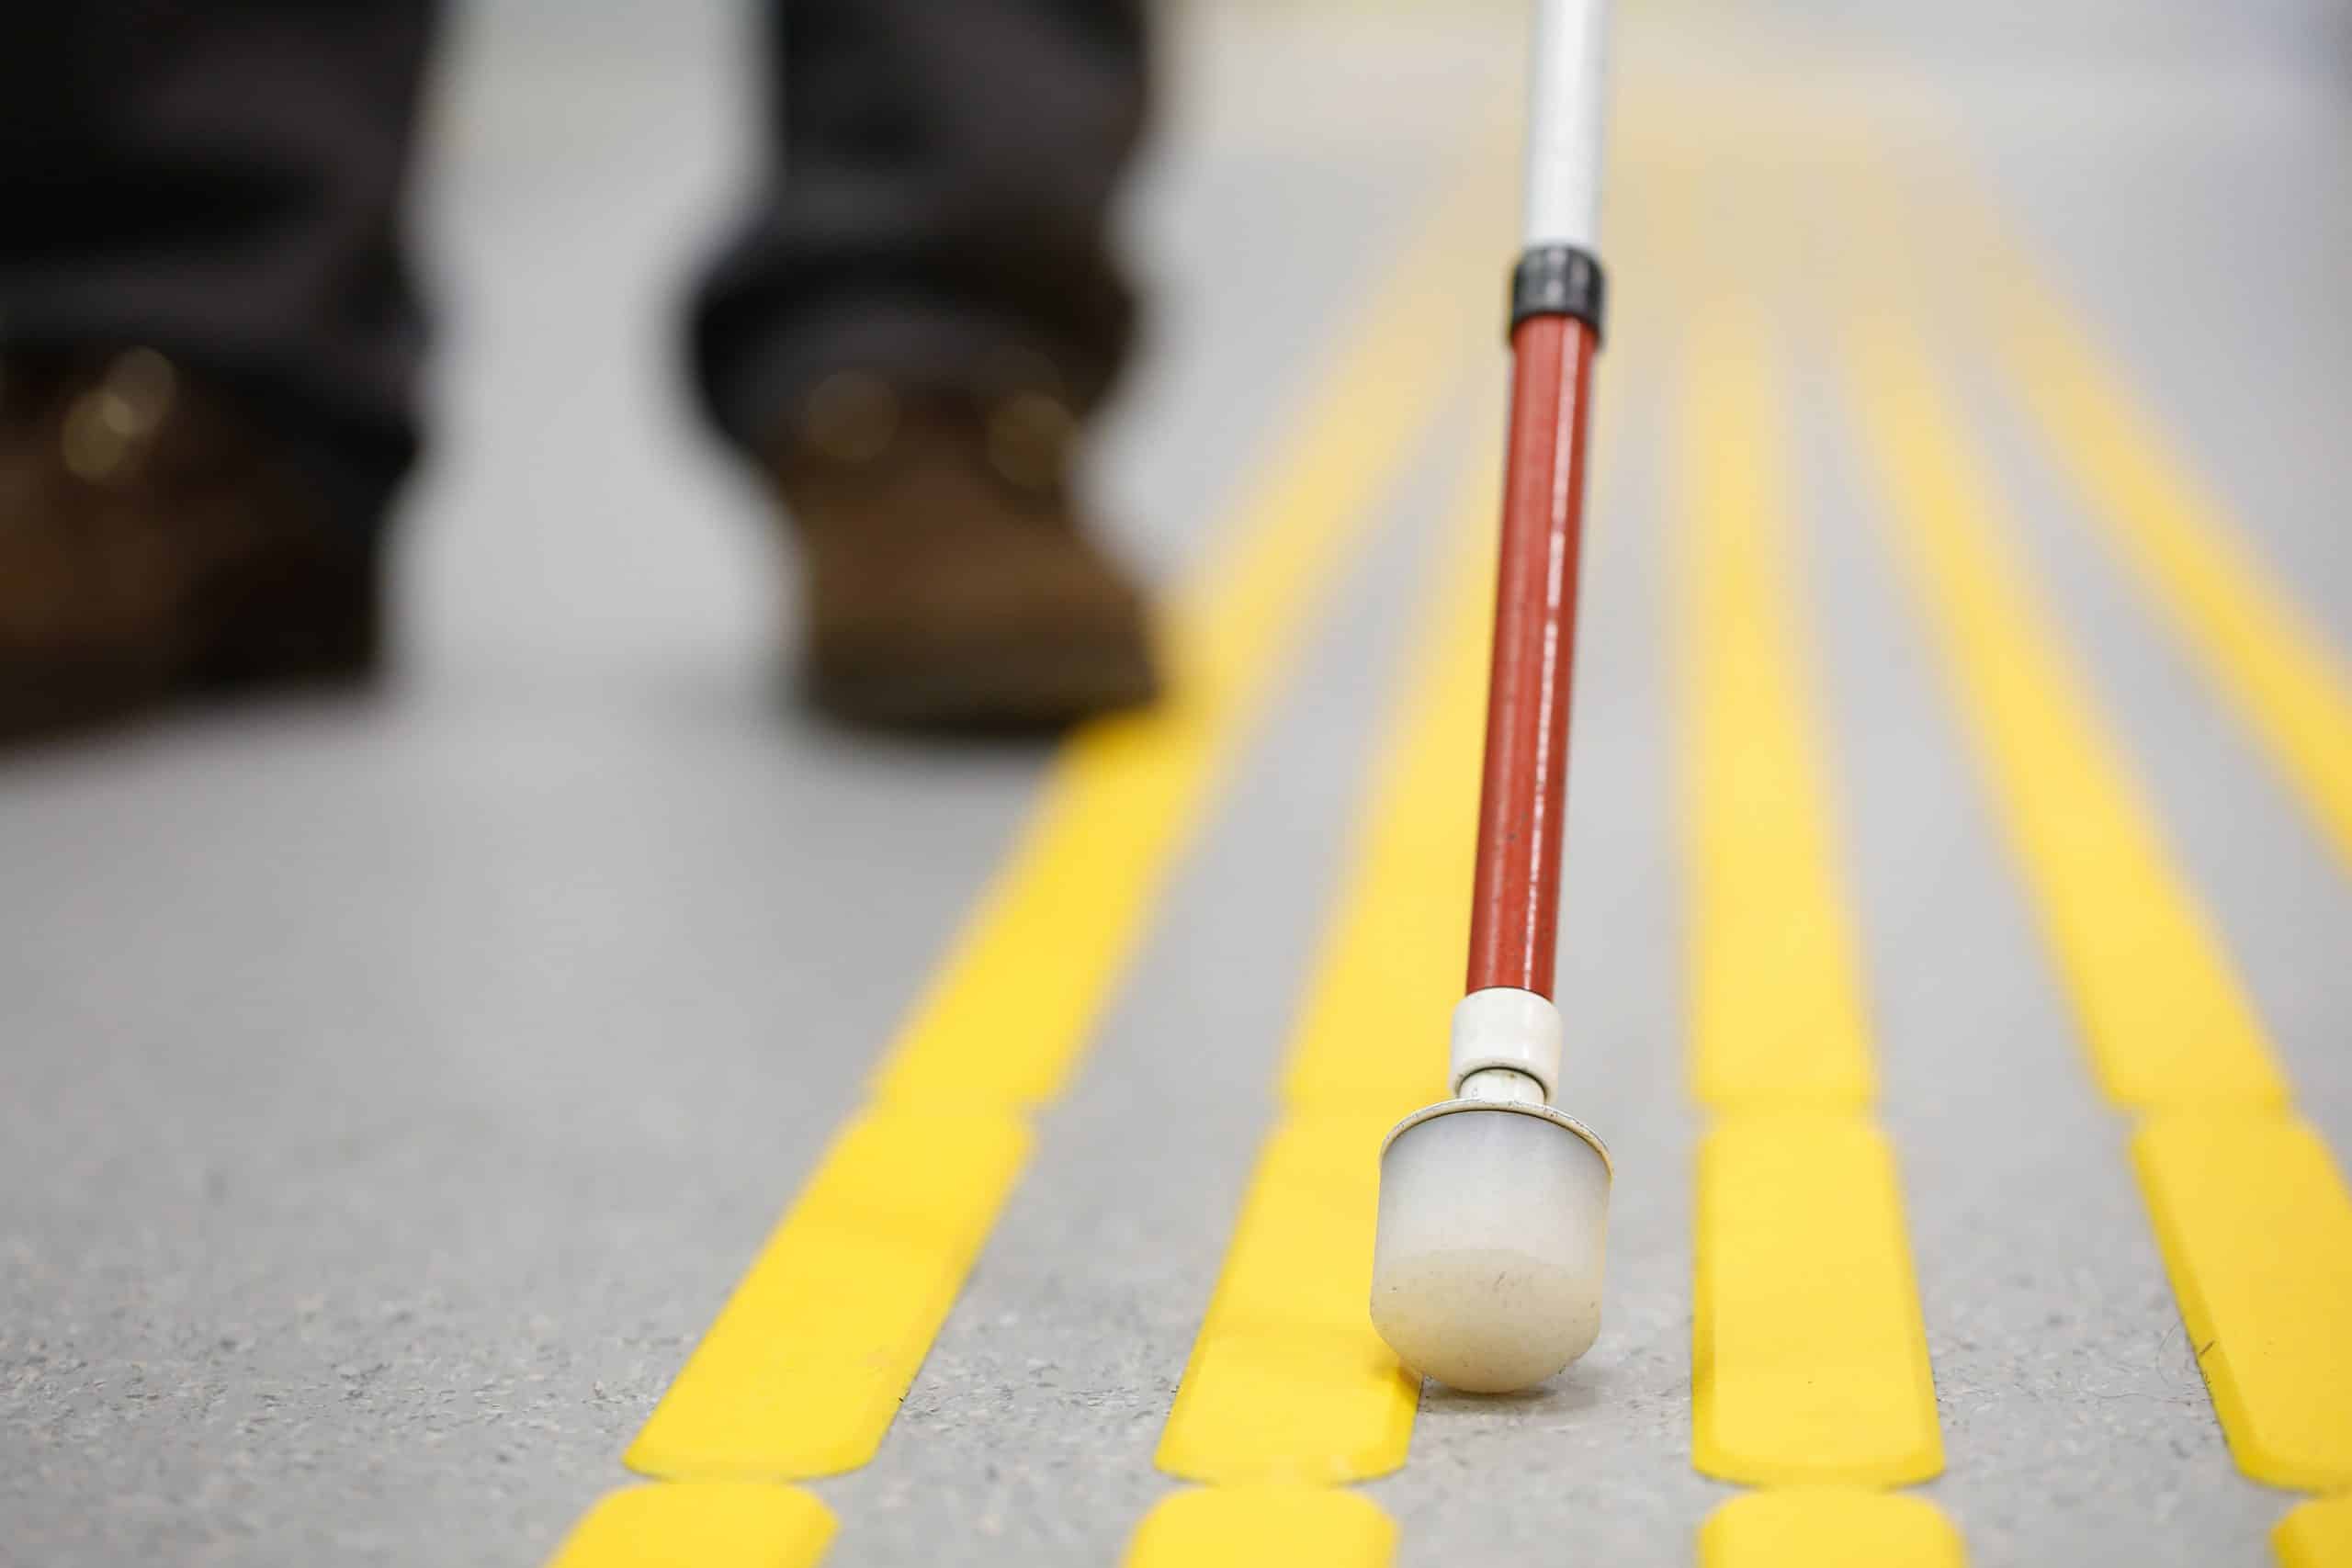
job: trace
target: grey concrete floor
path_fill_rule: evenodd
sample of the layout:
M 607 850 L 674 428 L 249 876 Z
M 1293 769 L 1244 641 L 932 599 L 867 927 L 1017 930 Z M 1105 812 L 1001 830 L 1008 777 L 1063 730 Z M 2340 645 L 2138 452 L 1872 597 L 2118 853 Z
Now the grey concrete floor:
M 676 301 L 741 167 L 738 8 L 502 0 L 464 12 L 441 104 L 426 224 L 446 308 L 436 454 L 402 520 L 401 673 L 379 697 L 209 714 L 0 766 L 0 1562 L 536 1563 L 593 1496 L 836 1124 L 919 982 L 892 955 L 939 951 L 1021 819 L 1042 754 L 844 738 L 793 713 L 773 679 L 781 557 L 753 493 L 698 434 L 675 381 Z M 2254 1564 L 2288 1497 L 2231 1469 L 2120 1151 L 1872 516 L 1848 415 L 1817 376 L 1791 383 L 1825 694 L 1950 1462 L 1933 1495 L 1985 1563 Z M 1159 910 L 1148 945 L 874 1464 L 819 1489 L 844 1521 L 833 1563 L 1105 1563 L 1168 1486 L 1148 1459 L 1226 1243 L 1455 469 L 1490 434 L 1448 402 L 1229 795 Z M 1630 19 L 1621 93 L 1674 100 L 1724 71 L 1834 57 L 1858 120 L 1916 90 L 1957 109 L 1958 143 L 2218 492 L 2341 647 L 2352 646 L 2352 30 L 2326 6 L 2169 6 L 2117 49 L 2117 5 L 1733 8 L 1672 0 Z M 1406 1563 L 1680 1562 L 1720 1488 L 1689 1469 L 1690 1229 L 1666 600 L 1672 301 L 1642 289 L 1639 254 L 1616 258 L 1633 300 L 1612 341 L 1579 703 L 1564 993 L 1606 1062 L 1577 1092 L 1620 1161 L 1607 1337 L 1588 1362 L 1532 1399 L 1426 1398 L 1408 1466 L 1369 1490 L 1401 1523 Z M 1151 349 L 1102 446 L 1099 486 L 1122 544 L 1164 581 L 1285 427 L 1348 293 L 1379 274 L 1517 88 L 1514 6 L 1223 2 L 1169 11 L 1168 112 L 1130 217 L 1155 301 Z M 2310 1118 L 2352 1154 L 2352 887 L 2300 808 L 2098 544 L 1985 363 L 1947 344 L 2033 549 L 2189 871 L 2239 957 Z

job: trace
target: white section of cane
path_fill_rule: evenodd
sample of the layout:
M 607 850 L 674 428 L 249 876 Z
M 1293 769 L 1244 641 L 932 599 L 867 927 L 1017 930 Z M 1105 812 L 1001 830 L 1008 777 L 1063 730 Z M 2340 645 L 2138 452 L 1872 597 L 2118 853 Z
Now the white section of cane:
M 1516 1093 L 1475 1094 L 1470 1080 L 1477 1075 L 1498 1069 L 1524 1076 L 1539 1088 L 1538 1101 L 1548 1102 L 1557 1089 L 1562 1057 L 1562 1021 L 1555 1005 L 1537 993 L 1511 987 L 1492 987 L 1472 992 L 1455 1006 L 1451 1022 L 1451 1077 L 1456 1094 L 1483 1098 L 1521 1098 Z
M 1531 67 L 1523 243 L 1528 247 L 1566 245 L 1598 255 L 1598 226 L 1606 96 L 1604 73 L 1609 6 L 1606 0 L 1537 0 Z

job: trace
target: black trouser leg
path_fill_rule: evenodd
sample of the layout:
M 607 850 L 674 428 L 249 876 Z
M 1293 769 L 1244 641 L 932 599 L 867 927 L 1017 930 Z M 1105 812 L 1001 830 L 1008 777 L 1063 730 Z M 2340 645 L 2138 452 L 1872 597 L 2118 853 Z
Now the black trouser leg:
M 399 221 L 419 86 L 435 13 L 434 0 L 54 0 L 0 4 L 0 346 L 152 345 L 228 384 L 305 456 L 349 517 L 370 525 L 415 449 L 414 385 L 424 334 L 401 245 Z
M 828 373 L 859 367 L 907 383 L 978 389 L 1040 381 L 1082 412 L 1110 384 L 1133 335 L 1134 297 L 1109 247 L 1107 211 L 1142 121 L 1146 86 L 1144 0 L 773 0 L 766 45 L 773 85 L 766 130 L 770 151 L 757 206 L 697 298 L 692 335 L 700 381 L 714 418 L 739 445 L 758 451 L 773 442 L 798 397 Z

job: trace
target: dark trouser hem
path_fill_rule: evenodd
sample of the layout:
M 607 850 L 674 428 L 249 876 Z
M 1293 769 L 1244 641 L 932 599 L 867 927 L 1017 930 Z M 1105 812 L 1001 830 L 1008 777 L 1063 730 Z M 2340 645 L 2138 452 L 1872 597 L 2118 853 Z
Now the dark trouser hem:
M 878 299 L 857 306 L 831 310 L 805 326 L 732 334 L 723 347 L 706 351 L 701 379 L 707 415 L 727 440 L 757 461 L 772 459 L 810 391 L 831 375 L 846 370 L 871 372 L 906 391 L 1000 395 L 1029 390 L 1049 393 L 1082 415 L 1108 390 L 1112 367 L 1096 345 L 1044 340 L 1027 322 L 940 307 L 918 299 Z
M 413 402 L 424 334 L 403 254 L 401 218 L 417 104 L 436 9 L 434 0 L 250 0 L 243 5 L 153 5 L 150 0 L 75 0 L 74 5 L 0 5 L 0 185 L 8 205 L 0 227 L 0 340 L 29 347 L 152 346 L 239 400 L 256 421 L 283 434 L 352 527 L 372 528 L 417 445 Z

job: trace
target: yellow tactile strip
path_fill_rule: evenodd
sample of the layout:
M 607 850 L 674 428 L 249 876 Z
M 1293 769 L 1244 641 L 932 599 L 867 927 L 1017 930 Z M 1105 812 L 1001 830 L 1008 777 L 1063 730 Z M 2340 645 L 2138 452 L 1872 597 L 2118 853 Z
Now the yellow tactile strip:
M 1168 618 L 1162 640 L 1174 691 L 1151 711 L 1089 725 L 1062 748 L 1032 819 L 888 1053 L 869 1103 L 835 1141 L 628 1454 L 630 1465 L 671 1482 L 782 1481 L 851 1469 L 871 1458 L 1026 1159 L 1029 1113 L 1061 1089 L 1144 934 L 1160 887 L 1205 815 L 1350 556 L 1379 515 L 1381 501 L 1480 343 L 1464 288 L 1476 226 L 1461 220 L 1494 193 L 1464 188 L 1342 335 L 1338 359 L 1307 383 L 1317 397 Z M 727 1495 L 695 1485 L 672 1501 L 627 1505 L 683 1521 L 697 1501 Z
M 1254 1485 L 1179 1492 L 1155 1507 L 1136 1533 L 1125 1561 L 1126 1568 L 1381 1568 L 1391 1561 L 1397 1533 L 1394 1522 L 1367 1498 L 1347 1491 L 1311 1487 Z
M 1806 1487 L 1745 1495 L 1719 1506 L 1701 1529 L 1699 1560 L 1702 1568 L 1962 1568 L 1966 1558 L 1961 1536 L 1945 1516 L 1922 1498 L 1854 1489 Z
M 1871 1121 L 1850 1112 L 1777 1111 L 1721 1118 L 1701 1144 L 1697 1188 L 1692 1461 L 1706 1474 L 1763 1486 L 1835 1481 L 1860 1485 L 1903 1485 L 1932 1478 L 1944 1464 L 1930 1366 L 1905 1234 L 1894 1152 Z
M 967 1109 L 878 1107 L 863 1113 L 841 1133 L 668 1393 L 624 1457 L 632 1471 L 675 1480 L 768 1480 L 832 1473 L 863 1463 L 888 1424 L 1027 1157 L 1031 1133 L 1019 1117 L 978 1103 Z
M 1867 1108 L 1876 1088 L 1850 905 L 1843 886 L 1816 722 L 1800 649 L 1783 428 L 1775 417 L 1758 324 L 1729 306 L 1693 323 L 1677 449 L 1687 521 L 1676 536 L 1685 742 L 1682 793 L 1690 893 L 1689 1071 L 1691 1092 L 1711 1110 L 1753 1110 L 1767 1103 Z
M 2306 1502 L 2290 1510 L 2271 1533 L 2274 1549 L 2281 1568 L 2352 1568 L 2352 1495 L 2320 1501 Z
M 1852 345 L 1852 383 L 1911 580 L 1927 612 L 2073 998 L 2102 1088 L 2124 1108 L 2147 1114 L 2133 1136 L 2134 1164 L 2172 1282 L 2236 1463 L 2256 1478 L 2288 1485 L 2352 1485 L 2352 1199 L 2324 1149 L 2285 1105 L 2286 1088 L 2262 1025 L 2154 820 L 2008 538 L 2007 520 L 1962 439 L 1915 327 L 1877 314 L 1859 323 Z
M 1442 1095 L 1447 1018 L 1459 991 L 1467 919 L 1466 874 L 1476 821 L 1477 762 L 1490 604 L 1493 473 L 1483 461 L 1450 536 L 1478 544 L 1458 546 L 1411 668 L 1419 671 L 1390 734 L 1324 953 L 1305 996 L 1283 1075 L 1284 1111 L 1267 1142 L 1157 1452 L 1162 1469 L 1220 1490 L 1173 1494 L 1146 1517 L 1130 1547 L 1129 1566 L 1227 1563 L 1223 1537 L 1175 1527 L 1169 1518 L 1209 1518 L 1238 1537 L 1255 1516 L 1278 1537 L 1299 1506 L 1295 1493 L 1249 1484 L 1274 1482 L 1340 1483 L 1385 1473 L 1405 1461 L 1420 1384 L 1375 1335 L 1367 1314 L 1380 1141 L 1401 1115 Z M 1332 1562 L 1385 1562 L 1387 1534 L 1351 1557 Z M 1378 1517 L 1371 1503 L 1350 1498 L 1354 1508 Z
M 1995 498 L 1939 389 L 1916 327 L 1882 314 L 1859 322 L 1853 339 L 1854 394 L 1897 526 L 1892 529 L 1946 652 L 1946 661 L 2079 1017 L 2098 1079 L 2110 1099 L 2132 1109 L 2283 1104 L 2286 1089 L 2259 1019 L 2042 610 L 1999 535 Z
M 1464 981 L 1491 630 L 1496 483 L 1483 467 L 1449 525 L 1450 536 L 1471 541 L 1450 569 L 1410 668 L 1417 673 L 1377 762 L 1379 772 L 1351 851 L 1351 877 L 1337 903 L 1289 1048 L 1280 1089 L 1282 1105 L 1295 1111 L 1363 1108 L 1396 1120 L 1445 1094 L 1448 1020 Z
M 2177 1295 L 2182 1317 L 2238 1462 L 2249 1474 L 2276 1484 L 2323 1491 L 2352 1487 L 2352 1198 L 2324 1142 L 2310 1126 L 2291 1115 L 2158 1113 L 2134 1130 L 2131 1153 Z
M 1383 1473 L 1403 1463 L 1420 1388 L 1373 1329 L 1367 1313 L 1380 1141 L 1396 1118 L 1386 1114 L 1301 1112 L 1287 1116 L 1267 1141 L 1235 1231 L 1220 1280 L 1196 1340 L 1155 1459 L 1161 1469 L 1190 1481 L 1227 1483 L 1273 1481 L 1336 1484 Z
M 552 1559 L 550 1568 L 810 1568 L 821 1559 L 836 1529 L 836 1520 L 823 1503 L 804 1489 L 784 1485 L 725 1482 L 636 1485 L 609 1494 L 585 1514 Z
M 2019 267 L 1996 315 L 1996 338 L 2013 371 L 2009 383 L 2046 432 L 2052 451 L 2076 485 L 2091 517 L 2261 743 L 2352 872 L 2352 673 L 2293 597 L 2250 547 L 2231 518 L 2136 402 L 2075 315 Z
M 1744 309 L 1726 303 L 1692 322 L 1678 451 L 1683 482 L 1679 637 L 1687 731 L 1684 802 L 1692 902 L 1690 1085 L 1715 1117 L 1701 1145 L 1696 1181 L 1692 1460 L 1702 1472 L 1750 1484 L 1899 1485 L 1929 1478 L 1943 1464 L 1933 1384 L 1893 1152 L 1868 1112 L 1875 1079 L 1860 971 L 1797 611 L 1785 431 L 1776 411 L 1770 334 Z M 1743 1562 L 1798 1563 L 1807 1557 L 1770 1554 L 1775 1535 L 1738 1521 L 1805 1519 L 1828 1493 L 1739 1503 L 1709 1529 Z M 1859 1505 L 1861 1518 L 1937 1517 L 1929 1505 L 1908 1501 L 1885 1508 Z M 1849 1534 L 1846 1507 L 1812 1526 L 1831 1540 Z

